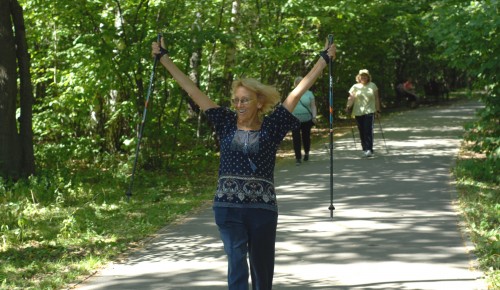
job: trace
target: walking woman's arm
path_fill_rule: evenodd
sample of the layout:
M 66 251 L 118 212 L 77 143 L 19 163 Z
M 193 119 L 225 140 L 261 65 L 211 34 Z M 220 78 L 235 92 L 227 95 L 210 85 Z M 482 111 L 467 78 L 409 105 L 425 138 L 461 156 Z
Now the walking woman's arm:
M 173 62 L 169 57 L 168 54 L 164 54 L 160 59 L 161 64 L 167 69 L 172 76 L 177 82 L 188 94 L 199 107 L 204 111 L 208 109 L 218 107 L 218 105 L 214 102 L 194 84 L 195 83 L 179 69 Z M 160 54 L 160 46 L 157 42 L 153 42 L 152 47 L 152 53 L 154 57 Z M 162 37 L 161 42 L 162 47 L 164 47 L 163 39 Z
M 380 98 L 378 90 L 378 88 L 375 92 L 375 103 L 376 111 L 377 113 L 381 113 L 381 105 Z
M 317 108 L 316 103 L 314 97 L 311 102 L 311 106 L 312 116 L 313 121 L 315 122 L 315 121 L 317 114 Z
M 355 97 L 354 92 L 349 94 L 346 106 L 346 109 L 350 109 L 354 104 L 355 100 Z

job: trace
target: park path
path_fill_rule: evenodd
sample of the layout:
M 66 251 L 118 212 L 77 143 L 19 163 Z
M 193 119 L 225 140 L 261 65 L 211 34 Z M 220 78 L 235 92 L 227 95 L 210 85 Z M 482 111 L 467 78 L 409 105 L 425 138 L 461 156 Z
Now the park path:
M 351 134 L 335 139 L 334 150 L 333 219 L 330 218 L 330 179 L 328 146 L 318 146 L 311 154 L 311 160 L 295 167 L 293 158 L 277 163 L 275 174 L 280 210 L 278 229 L 274 290 L 338 289 L 404 289 L 461 290 L 486 289 L 481 278 L 483 274 L 475 269 L 475 258 L 471 253 L 472 245 L 461 229 L 454 204 L 456 193 L 450 172 L 459 149 L 464 123 L 473 119 L 480 104 L 472 101 L 460 101 L 455 103 L 406 111 L 383 118 L 382 125 L 387 148 L 384 143 L 378 121 L 376 125 L 376 158 L 361 158 L 360 144 L 354 144 Z M 80 290 L 113 289 L 226 290 L 226 262 L 211 209 L 207 208 L 181 223 L 164 228 L 142 249 L 131 254 L 126 261 L 113 263 L 75 287 Z

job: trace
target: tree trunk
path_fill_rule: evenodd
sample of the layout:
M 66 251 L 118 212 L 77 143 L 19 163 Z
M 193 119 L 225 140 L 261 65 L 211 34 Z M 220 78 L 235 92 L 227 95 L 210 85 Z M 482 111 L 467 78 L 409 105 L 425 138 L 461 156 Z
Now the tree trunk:
M 192 81 L 200 88 L 200 76 L 199 67 L 201 62 L 202 44 L 199 39 L 201 34 L 201 12 L 197 12 L 195 20 L 192 26 L 193 39 L 192 40 L 193 50 L 191 54 L 190 61 L 190 65 L 189 76 Z M 191 115 L 197 114 L 197 128 L 196 132 L 197 138 L 200 138 L 201 118 L 201 111 L 198 105 L 193 106 L 193 102 L 191 100 L 190 105 Z
M 19 150 L 19 140 L 17 132 L 16 115 L 16 99 L 17 91 L 16 68 L 16 59 L 15 42 L 12 27 L 10 11 L 10 0 L 0 0 L 0 56 L 0 94 L 0 173 L 3 178 L 19 175 L 20 171 L 20 166 L 18 150 Z
M 224 75 L 225 81 L 223 95 L 229 98 L 232 82 L 234 78 L 234 74 L 232 70 L 236 62 L 236 42 L 234 37 L 228 45 L 226 52 L 224 68 Z M 232 3 L 231 15 L 231 19 L 229 31 L 230 35 L 235 36 L 237 32 L 237 25 L 239 18 L 240 0 L 234 0 Z
M 22 8 L 16 0 L 12 0 L 12 16 L 16 33 L 15 36 L 17 48 L 17 54 L 20 82 L 20 132 L 19 130 L 21 146 L 21 174 L 24 178 L 35 173 L 35 166 L 33 142 L 32 117 L 33 95 L 33 88 L 31 80 L 30 67 L 30 57 L 26 40 L 25 26 Z
M 3 55 L 0 59 L 0 177 L 16 179 L 28 176 L 35 173 L 35 167 L 33 147 L 32 116 L 33 93 L 29 69 L 30 64 L 25 35 L 25 30 L 22 9 L 16 0 L 0 0 L 0 55 Z M 19 72 L 20 87 L 19 92 L 20 116 L 16 120 L 17 100 L 18 91 L 17 84 L 17 68 Z

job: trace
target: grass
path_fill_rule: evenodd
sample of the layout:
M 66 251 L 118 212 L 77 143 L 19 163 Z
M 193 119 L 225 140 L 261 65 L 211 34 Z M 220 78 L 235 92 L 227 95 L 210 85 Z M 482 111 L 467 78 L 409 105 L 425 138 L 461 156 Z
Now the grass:
M 154 172 L 138 171 L 132 197 L 128 201 L 125 194 L 128 184 L 127 174 L 121 175 L 119 168 L 93 168 L 69 164 L 62 170 L 51 168 L 34 178 L 16 183 L 0 182 L 0 289 L 60 289 L 135 248 L 140 247 L 144 240 L 169 223 L 199 207 L 212 197 L 214 188 L 217 168 L 217 155 L 206 157 L 203 164 L 195 163 L 189 168 L 173 168 L 167 172 Z
M 487 158 L 480 154 L 476 154 L 470 150 L 470 146 L 464 142 L 454 170 L 459 196 L 458 201 L 462 217 L 465 223 L 468 232 L 475 247 L 475 254 L 478 260 L 480 268 L 485 274 L 486 281 L 488 285 L 488 289 L 500 289 L 500 174 L 500 162 L 492 158 Z

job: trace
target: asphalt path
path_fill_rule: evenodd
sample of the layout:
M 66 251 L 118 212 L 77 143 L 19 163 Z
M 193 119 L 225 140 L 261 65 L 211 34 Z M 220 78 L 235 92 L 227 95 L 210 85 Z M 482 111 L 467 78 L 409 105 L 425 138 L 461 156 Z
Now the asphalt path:
M 460 222 L 455 203 L 457 193 L 452 181 L 451 170 L 460 146 L 464 123 L 474 119 L 474 113 L 482 105 L 472 101 L 459 101 L 454 103 L 416 109 L 390 115 L 375 125 L 375 158 L 363 158 L 357 134 L 355 143 L 350 132 L 334 141 L 333 166 L 333 212 L 328 209 L 331 203 L 330 156 L 328 140 L 313 149 L 309 161 L 297 167 L 293 158 L 277 162 L 275 173 L 275 181 L 280 209 L 277 236 L 274 290 L 341 289 L 449 289 L 458 290 L 487 289 L 482 280 L 482 273 L 476 269 L 476 259 L 472 253 L 473 247 Z M 227 289 L 226 278 L 227 265 L 211 209 L 209 205 L 203 210 L 179 223 L 165 227 L 142 249 L 130 254 L 125 261 L 115 262 L 73 287 L 80 290 L 101 289 L 131 289 L 220 290 Z

